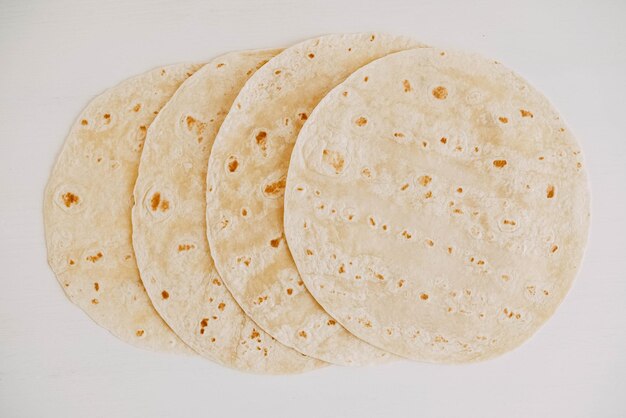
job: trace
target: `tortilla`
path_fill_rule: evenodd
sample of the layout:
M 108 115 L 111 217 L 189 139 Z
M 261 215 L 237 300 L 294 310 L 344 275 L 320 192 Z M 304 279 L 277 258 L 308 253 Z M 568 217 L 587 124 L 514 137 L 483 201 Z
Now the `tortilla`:
M 240 89 L 251 74 L 279 51 L 268 50 L 230 53 L 215 59 L 186 80 L 159 114 L 148 131 L 134 193 L 136 204 L 133 209 L 133 243 L 143 283 L 158 312 L 178 335 L 198 353 L 221 364 L 246 371 L 261 373 L 296 373 L 322 366 L 324 363 L 305 356 L 275 341 L 248 318 L 226 289 L 214 267 L 206 240 L 205 213 L 206 176 L 207 164 L 213 141 L 221 123 Z
M 346 365 L 364 364 L 389 359 L 389 355 L 352 336 L 321 308 L 307 291 L 299 275 L 284 239 L 283 226 L 283 195 L 290 154 L 301 126 L 321 98 L 356 69 L 383 55 L 420 45 L 409 39 L 376 34 L 327 35 L 300 43 L 279 54 L 253 75 L 241 91 L 218 133 L 211 155 L 208 168 L 207 219 L 208 238 L 216 266 L 226 285 L 247 314 L 266 331 L 282 343 L 310 356 L 335 364 Z
M 589 227 L 589 194 L 579 146 L 548 100 L 521 78 L 498 63 L 470 54 L 429 49 L 419 49 L 392 54 L 356 71 L 321 102 L 303 127 L 292 156 L 287 183 L 285 218 L 287 240 L 308 289 L 324 308 L 352 333 L 378 347 L 415 360 L 446 363 L 468 362 L 491 358 L 521 345 L 550 317 L 566 295 L 580 265 Z
M 81 308 L 97 323 L 122 340 L 139 347 L 156 350 L 192 353 L 190 349 L 179 340 L 154 310 L 140 280 L 131 243 L 131 208 L 133 204 L 132 192 L 143 144 L 148 127 L 158 112 L 185 79 L 201 66 L 200 64 L 179 64 L 156 69 L 127 80 L 108 90 L 89 103 L 72 127 L 46 187 L 44 201 L 44 218 L 49 264 L 70 300 Z

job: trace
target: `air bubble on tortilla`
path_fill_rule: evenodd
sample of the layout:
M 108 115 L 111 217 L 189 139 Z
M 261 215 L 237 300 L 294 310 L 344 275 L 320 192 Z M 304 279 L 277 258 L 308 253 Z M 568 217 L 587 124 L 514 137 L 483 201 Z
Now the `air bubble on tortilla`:
M 510 217 L 503 217 L 505 218 L 501 218 L 498 224 L 500 230 L 504 232 L 512 232 L 516 231 L 519 227 L 519 221 Z
M 286 183 L 286 175 L 282 175 L 282 176 L 276 179 L 271 180 L 267 181 L 263 184 L 262 189 L 263 196 L 269 199 L 276 199 L 281 198 L 284 194 Z
M 345 169 L 347 164 L 345 156 L 341 153 L 337 151 L 326 149 L 324 149 L 322 153 L 322 162 L 328 166 L 333 169 L 335 174 L 341 174 Z
M 144 196 L 143 202 L 144 208 L 151 216 L 153 220 L 161 221 L 169 217 L 175 208 L 174 199 L 172 198 L 173 194 L 166 188 L 158 189 L 155 185 L 149 188 Z

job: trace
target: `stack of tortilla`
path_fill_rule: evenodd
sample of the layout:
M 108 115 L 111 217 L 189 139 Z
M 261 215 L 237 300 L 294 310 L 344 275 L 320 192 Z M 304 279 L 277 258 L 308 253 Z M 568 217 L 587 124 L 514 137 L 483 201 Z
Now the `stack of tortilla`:
M 168 65 L 129 79 L 96 97 L 77 119 L 68 136 L 45 190 L 44 214 L 49 263 L 68 297 L 96 322 L 122 340 L 143 348 L 199 355 L 223 365 L 247 372 L 273 374 L 301 373 L 328 365 L 356 366 L 408 359 L 439 363 L 461 363 L 488 359 L 520 346 L 552 315 L 572 284 L 581 263 L 589 225 L 589 192 L 579 144 L 546 98 L 516 74 L 495 61 L 472 54 L 429 47 L 404 37 L 372 33 L 321 36 L 284 49 L 232 52 L 203 63 Z

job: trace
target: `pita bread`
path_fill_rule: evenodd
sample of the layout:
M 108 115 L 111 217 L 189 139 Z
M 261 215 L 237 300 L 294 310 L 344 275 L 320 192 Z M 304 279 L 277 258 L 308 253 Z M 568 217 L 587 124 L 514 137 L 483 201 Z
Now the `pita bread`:
M 146 131 L 155 116 L 184 80 L 199 68 L 201 64 L 180 64 L 155 69 L 125 81 L 96 97 L 84 110 L 70 131 L 47 185 L 44 200 L 44 217 L 49 263 L 68 297 L 96 322 L 122 340 L 139 347 L 157 350 L 192 353 L 190 349 L 181 342 L 154 310 L 140 280 L 131 243 L 131 210 L 133 203 L 132 192 Z
M 236 300 L 251 318 L 278 341 L 303 353 L 335 364 L 355 365 L 387 360 L 390 356 L 351 335 L 320 307 L 304 286 L 285 242 L 283 230 L 283 193 L 290 154 L 300 128 L 315 106 L 324 95 L 359 67 L 387 54 L 420 45 L 406 38 L 374 34 L 353 34 L 349 35 L 330 35 L 306 41 L 289 48 L 271 60 L 251 77 L 236 99 L 218 134 L 210 157 L 208 173 L 207 214 L 208 237 L 217 269 Z
M 356 71 L 321 102 L 302 129 L 291 159 L 287 183 L 285 217 L 287 239 L 305 284 L 322 306 L 352 333 L 378 347 L 415 360 L 449 363 L 483 360 L 507 352 L 524 342 L 552 315 L 565 296 L 580 265 L 589 227 L 589 193 L 579 145 L 549 102 L 525 81 L 498 63 L 470 54 L 429 49 L 416 49 L 387 56 Z
M 135 205 L 133 209 L 133 243 L 142 279 L 156 309 L 177 334 L 198 353 L 221 364 L 249 372 L 266 373 L 296 373 L 323 366 L 322 362 L 305 356 L 275 341 L 248 318 L 223 285 L 210 257 L 205 228 L 205 201 L 207 164 L 213 140 L 234 99 L 248 77 L 279 51 L 268 50 L 230 53 L 215 59 L 186 80 L 159 114 L 148 131 L 135 188 Z

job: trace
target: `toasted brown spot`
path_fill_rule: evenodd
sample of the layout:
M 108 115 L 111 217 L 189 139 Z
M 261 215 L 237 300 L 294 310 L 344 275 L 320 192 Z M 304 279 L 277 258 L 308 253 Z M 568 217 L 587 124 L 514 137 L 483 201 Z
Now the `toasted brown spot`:
M 368 82 L 369 78 L 368 76 L 365 76 L 363 80 L 364 82 Z
M 341 264 L 338 269 L 339 274 L 341 274 L 345 273 L 345 265 L 343 264 Z
M 299 113 L 298 115 L 300 120 L 305 121 L 309 118 L 308 117 L 306 113 Z
M 308 249 L 306 249 L 306 255 L 310 256 L 314 254 L 312 250 Z
M 88 125 L 88 121 L 86 119 L 82 119 L 81 121 L 81 125 L 85 126 Z
M 301 331 L 300 331 L 298 335 L 301 337 L 306 338 L 307 338 L 307 333 L 303 330 Z
M 283 72 L 280 70 L 275 70 L 274 74 L 277 75 L 281 74 Z
M 263 131 L 259 131 L 255 137 L 257 145 L 264 151 L 267 149 L 267 132 Z
M 504 117 L 503 118 L 502 116 L 497 119 L 502 123 L 508 123 L 508 118 Z
M 151 199 L 150 204 L 152 210 L 155 211 L 158 209 L 160 202 L 161 197 L 159 192 L 155 192 L 157 193 L 154 193 Z
M 136 336 L 140 337 L 144 335 L 144 330 L 140 329 L 136 331 Z
M 420 299 L 423 300 L 427 300 L 429 299 L 429 295 L 425 293 L 421 293 L 423 294 L 420 294 Z
M 461 193 L 463 192 L 463 188 L 461 187 L 459 187 L 456 189 L 457 193 Z
M 222 63 L 218 63 L 216 66 L 216 68 L 220 68 L 224 66 L 226 64 Z
M 447 250 L 448 254 L 452 254 L 453 250 L 453 249 L 452 247 L 448 247 Z
M 98 282 L 94 282 L 94 287 L 95 291 L 99 291 L 99 289 L 100 287 Z
M 434 245 L 434 241 L 430 239 L 427 239 L 425 242 L 428 246 L 433 247 Z
M 341 94 L 345 97 L 349 96 L 348 95 L 348 93 L 349 92 L 345 91 Z
M 74 265 L 75 263 L 76 262 L 72 259 L 69 259 L 68 263 L 70 264 L 68 265 Z
M 520 110 L 521 116 L 524 117 L 528 117 L 532 118 L 534 117 L 533 113 L 527 110 L 521 109 Z
M 401 235 L 407 239 L 411 239 L 412 236 L 408 231 L 404 230 Z
M 507 219 L 504 219 L 503 222 L 503 224 L 508 225 L 514 226 L 516 225 L 516 221 Z
M 138 112 L 141 108 L 141 104 L 137 104 L 133 107 L 133 111 L 135 112 Z
M 241 215 L 245 217 L 245 215 L 246 217 L 248 213 L 247 209 L 243 208 L 242 207 L 241 214 Z
M 464 213 L 461 209 L 457 208 L 456 207 L 453 211 L 453 213 L 458 214 L 462 214 Z
M 551 250 L 550 248 L 551 253 L 555 253 L 558 249 L 558 246 L 556 245 L 552 245 Z
M 162 299 L 164 299 L 164 300 L 169 298 L 169 293 L 165 290 L 164 289 L 161 293 Z
M 218 310 L 223 311 L 224 311 L 226 304 L 225 306 L 225 302 L 224 304 L 223 302 L 218 305 Z
M 288 288 L 287 290 L 286 288 L 286 292 L 288 295 L 292 295 L 293 291 L 293 289 L 292 288 Z
M 221 286 L 221 281 L 218 279 L 216 278 L 212 280 L 212 282 L 214 285 Z
M 112 116 L 108 113 L 107 113 L 103 115 L 103 118 L 107 120 L 109 120 L 111 117 Z
M 498 168 L 501 168 L 508 164 L 506 160 L 494 160 L 493 163 L 494 166 Z
M 397 283 L 397 287 L 400 288 L 404 286 L 405 282 L 405 280 L 404 279 L 400 279 Z
M 99 303 L 98 299 L 95 299 L 95 298 L 91 300 L 91 303 L 95 305 L 97 305 Z
M 64 204 L 68 208 L 75 204 L 77 204 L 80 200 L 78 196 L 70 192 L 67 192 L 61 196 Z
M 345 167 L 345 160 L 342 154 L 336 151 L 329 150 L 324 148 L 323 152 L 322 159 L 325 164 L 329 165 L 334 168 L 335 173 L 338 174 L 342 172 Z
M 410 82 L 408 80 L 404 80 L 403 83 L 404 92 L 408 92 L 412 91 L 412 88 Z
M 432 91 L 433 96 L 438 99 L 441 100 L 446 99 L 448 95 L 448 92 L 446 88 L 442 86 L 436 86 Z
M 280 237 L 273 239 L 270 241 L 270 245 L 275 248 L 277 248 L 279 246 L 280 242 L 282 239 L 282 234 Z
M 373 217 L 370 217 L 369 220 L 370 225 L 375 226 L 376 226 L 376 223 Z
M 448 340 L 441 336 L 436 336 L 434 339 L 435 342 L 440 343 L 448 343 Z
M 327 322 L 328 327 L 329 326 L 332 326 L 336 324 L 336 320 L 332 319 L 329 319 Z
M 446 137 L 442 137 L 440 140 L 440 141 L 442 144 L 446 144 L 447 143 L 447 139 Z
M 201 325 L 201 327 L 207 327 L 208 325 L 209 318 L 203 318 L 200 323 Z
M 547 189 L 546 190 L 546 197 L 550 199 L 554 197 L 555 191 L 555 189 L 553 185 L 548 185 Z
M 231 173 L 236 171 L 238 167 L 239 164 L 237 159 L 233 157 L 232 156 L 228 163 L 228 169 Z
M 367 119 L 363 117 L 359 117 L 355 122 L 357 126 L 363 126 L 367 124 Z
M 431 177 L 427 175 L 423 175 L 418 178 L 418 183 L 423 186 L 425 187 L 426 186 L 432 181 L 432 178 Z
M 268 184 L 264 187 L 264 191 L 265 195 L 272 197 L 278 197 L 282 195 L 284 191 L 286 184 L 286 176 L 283 175 L 281 178 L 275 181 Z
M 432 191 L 427 191 L 424 195 L 424 196 L 426 199 L 430 199 L 432 196 Z
M 395 132 L 393 135 L 394 137 L 399 138 L 403 138 L 406 136 L 403 133 L 399 132 Z
M 196 247 L 192 244 L 179 244 L 178 246 L 178 250 L 179 252 L 188 251 Z
M 94 263 L 103 257 L 103 253 L 102 252 L 98 252 L 97 254 L 89 256 L 86 257 L 86 260 L 91 262 Z
M 405 184 L 401 186 L 400 190 L 404 191 L 405 190 L 410 186 L 408 185 L 410 184 L 406 183 Z
M 315 54 L 311 53 L 309 53 L 308 56 L 311 60 L 312 59 L 315 57 Z
M 375 35 L 371 35 L 370 40 L 370 41 L 374 41 L 375 39 Z

